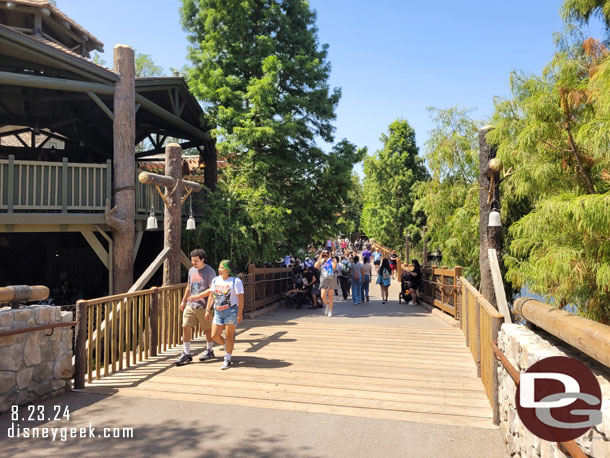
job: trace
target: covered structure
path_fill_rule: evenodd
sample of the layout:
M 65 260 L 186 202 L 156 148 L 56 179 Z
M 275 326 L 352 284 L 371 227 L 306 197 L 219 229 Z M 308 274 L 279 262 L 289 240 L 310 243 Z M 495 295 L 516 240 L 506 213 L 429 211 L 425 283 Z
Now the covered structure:
M 198 153 L 198 168 L 203 172 L 205 186 L 214 189 L 216 180 L 216 149 L 202 110 L 182 77 L 135 78 L 133 50 L 125 46 L 115 46 L 113 70 L 89 60 L 91 51 L 103 51 L 103 44 L 96 38 L 50 3 L 37 0 L 0 1 L 0 233 L 0 248 L 3 252 L 0 273 L 5 282 L 17 283 L 25 276 L 32 278 L 30 248 L 34 247 L 38 262 L 45 265 L 36 274 L 40 282 L 52 286 L 67 277 L 82 276 L 84 296 L 126 291 L 133 280 L 135 259 L 143 239 L 144 222 L 152 206 L 157 214 L 162 214 L 162 202 L 148 187 L 138 184 L 135 178 L 138 158 L 162 153 L 165 140 L 178 141 L 184 148 L 195 148 Z M 97 278 L 83 278 L 82 267 L 98 261 L 107 269 L 109 282 Z M 31 235 L 45 233 L 45 248 L 38 243 L 28 246 L 27 240 L 43 241 Z M 66 265 L 57 266 L 55 258 L 64 257 L 64 252 L 69 258 Z M 8 261 L 18 253 L 22 257 L 11 266 Z M 100 282 L 108 286 L 101 290 Z M 155 234 L 159 246 L 160 235 Z

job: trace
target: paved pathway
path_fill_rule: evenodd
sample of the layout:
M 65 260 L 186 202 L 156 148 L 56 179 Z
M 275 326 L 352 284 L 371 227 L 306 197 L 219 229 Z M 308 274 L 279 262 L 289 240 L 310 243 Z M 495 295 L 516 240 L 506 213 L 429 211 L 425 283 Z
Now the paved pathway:
M 96 456 L 102 448 L 107 456 L 134 455 L 163 456 L 374 457 L 467 457 L 480 455 L 483 443 L 485 457 L 506 457 L 499 430 L 491 424 L 491 410 L 460 330 L 452 327 L 420 307 L 397 303 L 398 286 L 396 282 L 391 289 L 391 301 L 385 305 L 378 301 L 378 287 L 373 286 L 371 302 L 355 306 L 349 301 L 338 300 L 333 318 L 326 317 L 320 310 L 295 310 L 281 308 L 256 320 L 248 320 L 240 327 L 234 354 L 235 366 L 227 371 L 220 371 L 221 359 L 179 367 L 171 365 L 179 349 L 93 384 L 83 393 L 73 393 L 48 403 L 68 402 L 74 413 L 71 422 L 49 426 L 117 426 L 134 428 L 134 439 L 69 439 L 65 442 L 49 444 L 49 440 L 3 439 L 2 449 L 14 456 L 46 456 L 50 454 Z M 5 415 L 0 418 L 0 428 L 6 432 L 11 420 Z M 203 346 L 198 342 L 195 346 L 197 353 Z

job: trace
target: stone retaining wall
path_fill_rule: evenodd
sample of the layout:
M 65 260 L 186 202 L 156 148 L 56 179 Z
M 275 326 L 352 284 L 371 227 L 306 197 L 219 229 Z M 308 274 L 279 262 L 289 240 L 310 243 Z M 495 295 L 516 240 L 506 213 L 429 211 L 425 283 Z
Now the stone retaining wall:
M 522 325 L 504 324 L 498 338 L 498 346 L 516 368 L 522 372 L 541 359 L 553 356 L 566 356 L 574 358 L 582 362 L 594 372 L 601 386 L 604 401 L 602 405 L 603 422 L 576 440 L 587 455 L 596 458 L 610 457 L 610 377 L 610 370 L 551 335 L 542 331 L 532 331 Z M 515 403 L 516 385 L 501 364 L 498 370 L 499 379 L 500 426 L 510 457 L 520 457 L 565 458 L 565 454 L 561 452 L 556 444 L 540 439 L 526 429 L 518 417 Z
M 10 410 L 11 405 L 22 404 L 60 393 L 70 388 L 73 371 L 72 358 L 72 329 L 68 327 L 54 329 L 50 337 L 51 330 L 45 330 L 4 337 L 0 337 L 0 413 Z M 61 312 L 60 307 L 36 305 L 14 310 L 7 307 L 0 309 L 0 332 L 29 328 L 50 324 L 72 321 L 72 312 Z

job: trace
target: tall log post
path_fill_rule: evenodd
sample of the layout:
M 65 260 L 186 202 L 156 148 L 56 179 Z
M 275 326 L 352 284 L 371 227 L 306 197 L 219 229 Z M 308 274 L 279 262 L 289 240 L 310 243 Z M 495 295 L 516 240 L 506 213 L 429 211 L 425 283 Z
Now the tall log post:
M 113 134 L 114 156 L 113 166 L 114 176 L 113 194 L 116 211 L 113 212 L 113 271 L 114 294 L 120 294 L 128 291 L 133 282 L 133 263 L 135 219 L 135 78 L 134 50 L 126 45 L 115 45 L 114 50 L 114 68 L 121 76 L 121 80 L 115 84 Z
M 406 254 L 405 263 L 407 265 L 409 265 L 410 261 L 410 246 L 409 233 L 408 229 L 405 233 L 405 250 Z
M 480 170 L 479 181 L 479 204 L 480 220 L 479 224 L 480 240 L 480 253 L 479 258 L 481 281 L 479 291 L 497 310 L 497 305 L 491 273 L 488 255 L 488 248 L 496 248 L 499 254 L 501 246 L 501 227 L 493 228 L 488 228 L 489 218 L 489 214 L 491 210 L 491 203 L 495 200 L 499 202 L 499 188 L 500 176 L 499 171 L 492 170 L 489 166 L 490 160 L 496 157 L 497 149 L 487 143 L 486 134 L 494 128 L 491 126 L 487 126 L 479 130 L 479 166 Z
M 427 232 L 427 226 L 424 226 L 422 230 L 423 251 L 422 254 L 423 259 L 422 260 L 422 266 L 425 267 L 427 266 L 428 255 L 427 248 L 426 234 Z
M 166 202 L 164 216 L 164 247 L 170 247 L 170 251 L 164 262 L 163 273 L 163 286 L 174 285 L 180 283 L 181 249 L 181 221 L 182 205 L 181 201 L 183 188 L 182 179 L 182 150 L 179 144 L 175 143 L 171 143 L 166 146 L 165 155 L 165 175 L 175 180 L 175 187 L 165 189 Z
M 85 389 L 85 375 L 87 372 L 87 360 L 86 349 L 87 335 L 88 307 L 86 301 L 78 300 L 76 308 L 76 318 L 77 324 L 75 328 L 75 339 L 74 354 L 75 358 L 74 381 L 74 389 Z

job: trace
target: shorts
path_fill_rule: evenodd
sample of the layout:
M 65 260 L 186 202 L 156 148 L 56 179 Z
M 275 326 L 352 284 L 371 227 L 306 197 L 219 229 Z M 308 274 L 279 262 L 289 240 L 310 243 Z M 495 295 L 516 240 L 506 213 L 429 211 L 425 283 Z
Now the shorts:
M 183 321 L 182 326 L 185 327 L 189 326 L 194 327 L 199 323 L 203 331 L 211 329 L 212 323 L 212 319 L 214 315 L 213 311 L 210 312 L 212 316 L 209 320 L 205 320 L 205 308 L 194 308 L 188 304 L 184 310 L 183 317 Z
M 220 311 L 216 310 L 213 320 L 213 325 L 232 325 L 236 326 L 237 324 L 238 306 L 232 306 Z
M 312 295 L 316 295 L 320 294 L 320 284 L 321 283 L 317 282 L 312 286 L 311 291 Z
M 392 271 L 396 270 L 397 267 L 396 264 L 391 264 L 390 266 Z
M 325 290 L 331 289 L 335 289 L 336 282 L 334 278 L 333 277 L 329 277 L 321 280 L 320 287 L 320 289 L 327 289 Z
M 377 266 L 381 264 L 381 261 L 380 260 L 376 260 L 375 262 L 374 260 L 374 265 L 378 265 Z

